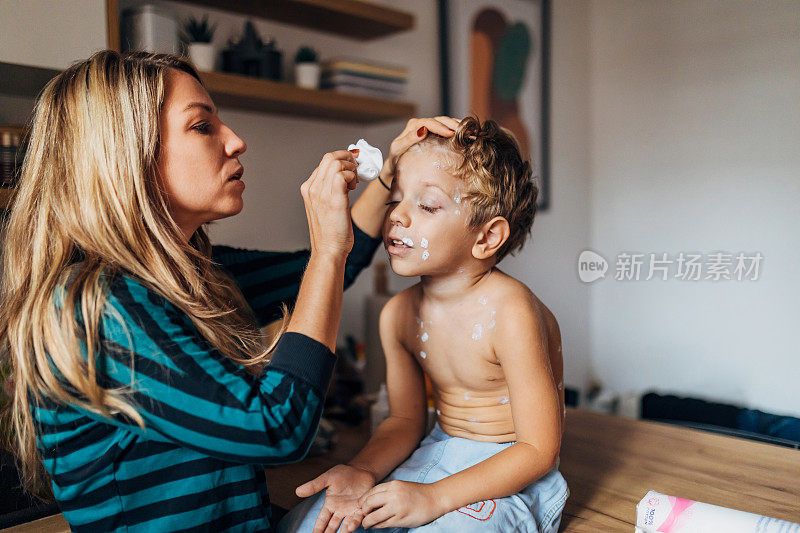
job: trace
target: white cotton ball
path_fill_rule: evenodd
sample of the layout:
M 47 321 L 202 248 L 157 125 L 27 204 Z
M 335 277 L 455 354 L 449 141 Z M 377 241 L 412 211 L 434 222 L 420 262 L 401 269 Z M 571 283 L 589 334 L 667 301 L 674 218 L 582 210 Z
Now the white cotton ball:
M 359 154 L 356 158 L 358 165 L 357 172 L 359 179 L 371 180 L 377 177 L 380 172 L 384 162 L 382 152 L 377 148 L 370 145 L 363 139 L 359 139 L 357 143 L 348 146 L 348 150 L 359 149 Z

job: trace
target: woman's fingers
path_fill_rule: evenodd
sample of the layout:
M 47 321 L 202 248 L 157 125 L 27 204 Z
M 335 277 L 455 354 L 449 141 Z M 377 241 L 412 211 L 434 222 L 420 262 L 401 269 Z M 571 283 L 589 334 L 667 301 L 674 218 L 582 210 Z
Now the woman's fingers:
M 359 511 L 347 517 L 342 523 L 342 528 L 345 533 L 351 533 L 355 531 L 361 524 L 364 515 Z

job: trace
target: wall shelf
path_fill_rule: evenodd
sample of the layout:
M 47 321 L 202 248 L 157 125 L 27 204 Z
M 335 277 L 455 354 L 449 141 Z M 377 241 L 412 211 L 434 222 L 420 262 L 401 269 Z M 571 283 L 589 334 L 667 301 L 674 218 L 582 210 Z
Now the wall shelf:
M 409 118 L 417 112 L 414 104 L 338 93 L 327 90 L 304 89 L 291 84 L 220 72 L 201 72 L 201 78 L 216 104 L 222 107 L 226 107 L 249 109 L 271 113 L 295 115 L 331 119 L 348 122 L 373 122 Z
M 267 113 L 300 116 L 350 122 L 376 122 L 409 118 L 416 115 L 416 106 L 412 103 L 338 93 L 333 91 L 305 89 L 292 84 L 222 72 L 205 72 L 199 73 L 217 106 L 253 110 Z M 303 27 L 332 32 L 351 38 L 369 39 L 412 29 L 415 23 L 414 15 L 381 5 L 361 0 L 244 0 L 233 2 L 218 0 L 179 0 L 185 3 L 276 20 Z M 108 47 L 120 50 L 119 0 L 106 0 Z
M 413 14 L 363 0 L 271 0 L 267 3 L 263 0 L 239 0 L 232 2 L 224 0 L 180 0 L 187 3 L 264 18 L 357 39 L 364 40 L 383 37 L 388 35 L 413 29 L 415 24 L 415 18 Z

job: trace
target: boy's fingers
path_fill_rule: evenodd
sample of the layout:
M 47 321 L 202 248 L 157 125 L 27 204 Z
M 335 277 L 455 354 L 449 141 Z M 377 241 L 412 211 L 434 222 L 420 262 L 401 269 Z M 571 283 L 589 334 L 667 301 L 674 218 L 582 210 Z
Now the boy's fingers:
M 323 474 L 297 487 L 295 493 L 300 497 L 307 497 L 312 495 L 322 490 L 327 486 L 324 480 L 326 474 Z
M 341 517 L 334 513 L 331 518 L 327 526 L 323 533 L 336 533 L 342 521 L 342 517 Z
M 373 512 L 366 515 L 361 525 L 365 528 L 372 528 L 379 524 L 384 522 L 391 518 L 393 518 L 394 514 L 391 510 L 385 507 L 381 507 Z
M 313 533 L 324 533 L 325 529 L 329 523 L 332 513 L 330 510 L 323 506 L 319 513 L 313 529 Z

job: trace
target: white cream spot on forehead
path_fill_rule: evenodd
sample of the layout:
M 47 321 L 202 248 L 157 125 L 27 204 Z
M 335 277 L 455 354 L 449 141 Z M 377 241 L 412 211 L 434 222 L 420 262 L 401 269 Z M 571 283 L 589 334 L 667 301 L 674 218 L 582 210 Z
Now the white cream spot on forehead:
M 426 352 L 422 351 L 420 352 L 420 356 L 422 359 L 426 359 L 427 357 L 427 356 Z
M 423 248 L 427 248 L 428 246 L 428 241 L 426 238 L 422 237 L 420 242 L 420 246 Z
M 422 334 L 421 338 L 422 342 L 426 342 L 427 341 L 429 337 L 427 332 L 426 332 Z
M 472 339 L 474 340 L 478 340 L 482 337 L 483 329 L 482 325 L 478 323 L 479 324 L 474 324 L 472 334 Z

